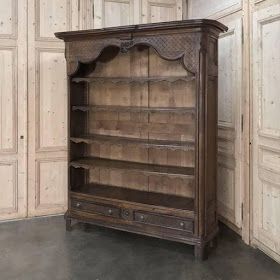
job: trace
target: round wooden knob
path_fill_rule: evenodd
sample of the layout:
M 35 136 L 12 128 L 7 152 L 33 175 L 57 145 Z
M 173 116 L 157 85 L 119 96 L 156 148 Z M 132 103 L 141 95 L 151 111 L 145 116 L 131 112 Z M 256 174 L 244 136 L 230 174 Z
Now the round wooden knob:
M 113 212 L 112 209 L 109 209 L 108 212 L 110 216 Z
M 180 222 L 180 226 L 183 227 L 185 226 L 184 222 Z
M 125 216 L 129 216 L 129 211 L 127 210 L 125 210 L 124 213 Z
M 141 220 L 144 220 L 144 216 L 142 214 L 140 217 Z

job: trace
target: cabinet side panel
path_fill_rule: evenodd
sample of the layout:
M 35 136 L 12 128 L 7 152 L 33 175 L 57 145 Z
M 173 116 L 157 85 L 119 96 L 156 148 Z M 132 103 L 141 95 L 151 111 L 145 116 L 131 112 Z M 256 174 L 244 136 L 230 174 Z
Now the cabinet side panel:
M 205 214 L 206 218 L 205 227 L 206 236 L 212 232 L 216 229 L 217 225 L 216 208 L 217 186 L 217 121 L 218 117 L 217 116 L 218 112 L 217 107 L 218 78 L 218 73 L 217 44 L 217 40 L 213 38 L 209 38 L 208 43 L 207 61 L 208 65 L 207 83 L 206 92 L 206 110 L 205 114 L 206 122 L 206 136 L 205 140 L 206 148 L 206 153 L 205 157 L 206 161 L 205 200 Z

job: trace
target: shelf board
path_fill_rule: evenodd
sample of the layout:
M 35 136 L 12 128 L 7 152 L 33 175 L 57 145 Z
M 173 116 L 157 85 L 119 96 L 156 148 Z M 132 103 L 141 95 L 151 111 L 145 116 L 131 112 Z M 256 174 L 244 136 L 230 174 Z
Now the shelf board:
M 148 174 L 154 174 L 172 176 L 186 176 L 192 178 L 194 177 L 194 167 L 181 167 L 161 165 L 147 163 L 142 163 L 126 161 L 116 160 L 94 157 L 84 157 L 70 162 L 70 166 L 77 168 L 92 169 L 96 167 L 106 168 L 111 169 L 120 169 L 140 172 Z
M 112 186 L 103 185 L 91 183 L 86 185 L 76 187 L 70 191 L 73 193 L 92 196 L 100 198 L 112 200 L 112 199 L 124 202 L 129 202 L 160 207 L 166 207 L 170 208 L 190 211 L 194 211 L 194 199 L 192 198 L 176 196 L 176 195 L 165 194 L 152 192 L 142 191 L 131 189 Z
M 195 113 L 195 108 L 193 107 L 155 107 L 125 106 L 109 106 L 111 105 L 105 106 L 94 105 L 88 106 L 75 106 L 76 105 L 72 106 L 72 111 L 85 111 L 83 112 L 92 111 L 100 111 L 121 112 L 129 112 L 142 113 L 140 112 L 149 113 L 157 113 L 155 112 L 162 113 L 173 113 L 180 114 L 191 113 Z
M 75 143 L 83 143 L 87 144 L 100 143 L 107 143 L 121 145 L 123 144 L 128 145 L 133 145 L 145 147 L 151 147 L 166 149 L 176 150 L 180 149 L 185 151 L 194 150 L 194 142 L 188 141 L 174 141 L 160 140 L 148 139 L 134 138 L 117 136 L 113 136 L 97 134 L 92 134 L 88 135 L 84 135 L 76 137 L 70 137 L 70 140 Z
M 166 82 L 173 83 L 177 81 L 184 81 L 188 82 L 194 80 L 196 76 L 172 76 L 174 77 L 166 76 L 162 76 L 160 77 L 80 77 L 72 78 L 72 81 L 77 83 L 81 82 L 96 83 L 104 83 L 108 82 L 113 83 L 138 83 L 143 84 L 149 82 Z

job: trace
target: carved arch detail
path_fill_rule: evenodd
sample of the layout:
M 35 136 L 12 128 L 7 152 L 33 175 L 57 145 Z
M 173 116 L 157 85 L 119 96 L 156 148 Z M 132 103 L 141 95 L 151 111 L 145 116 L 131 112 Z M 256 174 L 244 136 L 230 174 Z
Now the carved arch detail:
M 70 76 L 75 74 L 79 68 L 79 64 L 82 63 L 88 64 L 96 60 L 105 48 L 110 46 L 114 46 L 119 48 L 122 53 L 126 52 L 133 47 L 139 45 L 145 45 L 154 48 L 160 57 L 166 60 L 177 60 L 181 59 L 186 70 L 194 74 L 198 72 L 200 43 L 200 34 L 188 33 L 190 34 L 167 34 L 156 36 L 135 37 L 131 39 L 125 40 L 114 38 L 109 39 L 107 38 L 102 38 L 94 40 L 72 41 L 66 43 L 67 73 Z

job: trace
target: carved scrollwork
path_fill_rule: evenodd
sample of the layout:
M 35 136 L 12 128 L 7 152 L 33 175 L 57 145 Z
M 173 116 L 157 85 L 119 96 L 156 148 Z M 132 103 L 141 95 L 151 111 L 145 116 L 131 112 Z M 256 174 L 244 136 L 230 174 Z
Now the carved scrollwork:
M 135 43 L 134 44 L 134 40 L 130 40 L 126 41 L 122 41 L 120 45 L 120 51 L 123 53 L 125 53 L 129 51 L 129 49 L 133 47 Z
M 99 38 L 95 40 L 84 40 L 67 42 L 66 47 L 67 69 L 68 75 L 73 75 L 78 69 L 80 63 L 90 63 L 96 60 L 105 48 L 111 46 L 118 47 L 122 53 L 126 53 L 128 50 L 137 45 L 145 45 L 154 48 L 160 57 L 167 60 L 177 60 L 181 59 L 184 66 L 188 71 L 194 74 L 198 71 L 200 42 L 200 33 L 186 33 L 184 34 L 163 34 L 155 36 L 137 36 L 130 40 L 123 40 L 116 38 Z

